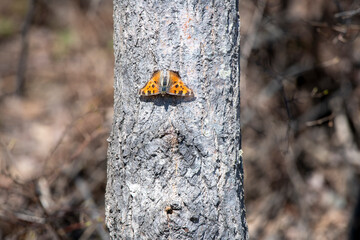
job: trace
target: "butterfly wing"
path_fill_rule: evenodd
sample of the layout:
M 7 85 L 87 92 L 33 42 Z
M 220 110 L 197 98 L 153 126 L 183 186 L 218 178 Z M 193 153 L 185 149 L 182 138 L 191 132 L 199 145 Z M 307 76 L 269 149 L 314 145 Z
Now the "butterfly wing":
M 178 96 L 193 96 L 193 91 L 184 84 L 179 75 L 175 72 L 169 71 L 170 85 L 170 86 L 167 92 L 168 94 Z
M 148 96 L 157 95 L 161 92 L 159 91 L 160 87 L 160 71 L 156 71 L 151 78 L 146 84 L 144 87 L 139 90 L 139 92 L 140 96 Z

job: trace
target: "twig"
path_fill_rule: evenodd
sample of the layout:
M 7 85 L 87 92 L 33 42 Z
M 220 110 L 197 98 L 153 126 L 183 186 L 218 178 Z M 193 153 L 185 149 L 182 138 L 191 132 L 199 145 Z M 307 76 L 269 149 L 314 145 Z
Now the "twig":
M 331 121 L 333 118 L 334 120 L 335 115 L 333 114 L 328 115 L 330 116 L 323 117 L 323 118 L 312 121 L 310 121 L 306 122 L 306 126 L 310 127 L 323 124 L 324 122 Z
M 91 219 L 95 222 L 96 230 L 101 240 L 106 240 L 110 239 L 108 234 L 103 227 L 101 222 L 99 222 L 100 216 L 100 215 L 97 210 L 98 209 L 94 201 L 88 185 L 86 181 L 85 181 L 81 178 L 77 178 L 75 182 L 76 187 L 78 191 L 79 191 L 89 207 L 89 212 Z
M 21 40 L 21 50 L 19 58 L 17 74 L 17 82 L 16 91 L 15 89 L 16 94 L 21 95 L 24 93 L 25 85 L 25 81 L 24 77 L 25 75 L 27 62 L 28 54 L 28 34 L 31 23 L 34 15 L 35 3 L 36 0 L 29 0 L 29 8 L 22 28 L 21 35 L 22 39 Z
M 102 128 L 98 128 L 100 129 L 97 129 L 88 136 L 87 136 L 83 142 L 78 148 L 75 153 L 73 153 L 70 157 L 70 161 L 74 160 L 76 157 L 80 155 L 83 151 L 91 142 L 91 141 L 95 139 L 99 136 L 105 133 L 107 133 L 107 130 Z
M 14 216 L 18 219 L 26 222 L 33 223 L 44 224 L 46 223 L 46 219 L 45 218 L 32 215 L 30 215 L 22 213 L 14 213 Z
M 300 217 L 301 221 L 308 230 L 309 228 L 309 221 L 310 223 L 309 214 L 309 207 L 307 202 L 302 200 L 301 196 L 303 196 L 306 191 L 307 186 L 304 180 L 300 174 L 296 166 L 295 160 L 299 157 L 299 151 L 295 152 L 297 150 L 295 150 L 290 147 L 287 152 L 284 156 L 285 161 L 284 161 L 287 173 L 294 191 L 294 198 L 295 202 L 299 208 L 300 212 Z M 310 235 L 310 233 L 306 231 L 303 232 L 305 238 L 302 239 L 309 239 Z
M 43 171 L 45 171 L 47 167 L 48 162 L 51 160 L 56 151 L 59 147 L 60 145 L 63 141 L 69 130 L 73 127 L 74 123 L 77 120 L 73 120 L 70 124 L 66 126 L 65 130 L 63 131 L 60 137 L 53 148 L 50 152 L 48 156 L 45 159 L 42 167 Z
M 55 203 L 54 202 L 51 195 L 49 183 L 48 183 L 47 179 L 43 178 L 38 179 L 37 182 L 37 189 L 39 193 L 38 199 L 46 213 L 49 214 L 53 214 L 55 209 L 54 208 Z
M 259 8 L 255 9 L 251 23 L 252 24 L 249 28 L 248 32 L 249 36 L 243 45 L 241 50 L 242 54 L 240 61 L 240 64 L 242 71 L 240 72 L 245 73 L 245 69 L 247 68 L 248 60 L 249 57 L 252 49 L 254 45 L 258 30 L 260 23 L 262 19 L 266 4 L 267 4 L 267 0 L 263 0 L 259 2 L 258 7 Z
M 269 82 L 267 86 L 265 86 L 259 95 L 261 96 L 265 96 L 266 99 L 261 99 L 260 98 L 261 102 L 267 101 L 270 98 L 281 89 L 282 85 L 282 82 L 286 80 L 290 81 L 289 79 L 304 73 L 305 72 L 312 70 L 316 68 L 322 68 L 329 67 L 333 65 L 338 64 L 341 60 L 337 57 L 334 58 L 323 62 L 317 65 L 313 66 L 302 66 L 301 64 L 297 64 L 293 65 L 287 69 L 285 73 L 281 74 L 273 72 L 267 71 L 265 72 L 267 73 L 274 78 L 273 80 Z
M 4 152 L 5 156 L 4 157 L 4 166 L 0 168 L 0 173 L 9 178 L 16 184 L 21 186 L 22 184 L 19 179 L 18 176 L 13 175 L 10 170 L 10 163 L 14 163 L 15 162 L 9 150 L 0 138 L 0 149 L 2 148 Z
M 45 227 L 49 233 L 51 235 L 52 239 L 57 240 L 61 239 L 60 238 L 57 233 L 52 227 L 50 224 L 45 224 Z
M 350 18 L 360 13 L 360 8 L 353 10 L 345 11 L 338 13 L 337 12 L 334 16 L 337 18 L 344 18 L 342 19 Z
M 67 125 L 65 129 L 62 133 L 60 137 L 52 149 L 49 154 L 45 159 L 43 164 L 42 169 L 45 171 L 47 167 L 48 162 L 50 162 L 50 161 L 59 147 L 63 142 L 64 139 L 72 128 L 74 127 L 77 121 L 84 118 L 88 115 L 93 113 L 97 113 L 99 111 L 97 110 L 93 110 L 95 111 L 90 111 L 83 114 L 84 115 L 79 116 L 71 121 L 71 123 Z

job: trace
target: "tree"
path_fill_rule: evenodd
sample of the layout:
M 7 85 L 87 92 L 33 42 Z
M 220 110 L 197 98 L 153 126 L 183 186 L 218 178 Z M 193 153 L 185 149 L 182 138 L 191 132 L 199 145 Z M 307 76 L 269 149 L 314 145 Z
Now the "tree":
M 191 1 L 146 1 L 114 0 L 114 40 L 115 62 L 114 120 L 112 132 L 109 139 L 108 158 L 108 178 L 106 196 L 106 221 L 112 239 L 248 239 L 245 213 L 243 183 L 243 171 L 241 153 L 239 69 L 239 21 L 237 0 Z M 162 69 L 179 72 L 181 78 L 196 93 L 194 98 L 188 98 L 160 95 L 153 97 L 139 98 L 138 91 L 150 78 L 155 71 Z

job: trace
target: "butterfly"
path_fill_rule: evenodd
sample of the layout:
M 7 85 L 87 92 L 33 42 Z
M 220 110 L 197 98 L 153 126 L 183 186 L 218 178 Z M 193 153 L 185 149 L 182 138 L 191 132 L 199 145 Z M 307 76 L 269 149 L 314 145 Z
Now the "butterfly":
M 178 73 L 168 70 L 163 70 L 159 71 L 155 71 L 151 78 L 144 87 L 139 90 L 139 96 L 150 96 L 157 95 L 161 94 L 163 96 L 166 94 L 177 96 L 193 96 L 193 91 L 184 84 L 180 77 Z

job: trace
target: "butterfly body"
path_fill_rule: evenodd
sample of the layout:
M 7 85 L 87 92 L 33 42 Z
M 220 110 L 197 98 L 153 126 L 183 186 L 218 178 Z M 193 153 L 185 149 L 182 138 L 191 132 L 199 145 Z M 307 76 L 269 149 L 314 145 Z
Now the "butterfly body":
M 152 96 L 161 94 L 163 96 L 166 94 L 177 96 L 193 96 L 193 91 L 184 84 L 180 77 L 178 73 L 172 71 L 166 70 L 159 71 L 155 71 L 150 80 L 146 84 L 143 88 L 141 88 L 139 92 L 140 96 Z

